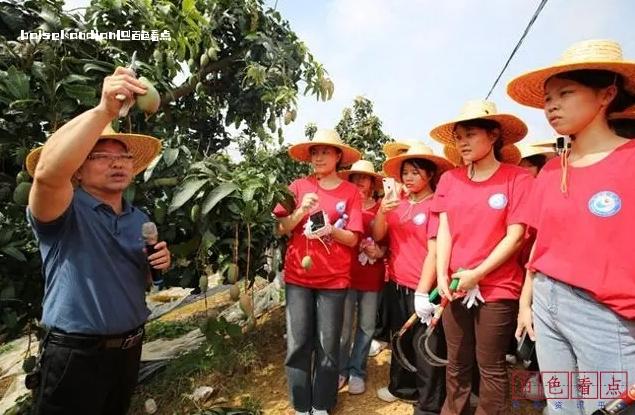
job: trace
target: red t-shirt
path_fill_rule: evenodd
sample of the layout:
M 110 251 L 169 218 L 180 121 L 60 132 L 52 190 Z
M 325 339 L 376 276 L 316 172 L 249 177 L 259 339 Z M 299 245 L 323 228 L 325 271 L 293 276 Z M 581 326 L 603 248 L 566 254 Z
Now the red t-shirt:
M 354 251 L 351 269 L 351 288 L 356 290 L 378 292 L 383 288 L 384 282 L 385 266 L 383 258 L 377 259 L 374 264 L 366 263 L 366 265 L 362 265 L 357 257 L 360 252 L 359 245 Z M 362 213 L 364 232 L 363 237 L 360 237 L 360 242 L 366 238 L 372 236 L 372 223 L 380 207 L 380 203 L 377 203 L 369 209 L 363 209 Z
M 332 289 L 349 288 L 350 280 L 351 261 L 354 250 L 329 238 L 323 238 L 327 248 L 318 239 L 308 240 L 304 235 L 304 226 L 309 214 L 293 230 L 286 250 L 284 270 L 286 282 L 311 288 Z M 348 222 L 345 229 L 362 234 L 363 228 L 361 209 L 361 198 L 357 186 L 344 180 L 338 187 L 329 191 L 319 187 L 317 179 L 313 176 L 296 180 L 289 186 L 289 190 L 295 195 L 296 205 L 300 203 L 304 195 L 308 193 L 316 193 L 319 199 L 316 211 L 323 210 L 328 214 L 329 220 L 332 225 L 340 218 L 338 207 L 349 216 Z M 302 258 L 307 254 L 311 256 L 313 261 L 312 267 L 306 270 L 301 267 Z M 274 208 L 274 216 L 283 217 L 289 214 L 283 206 L 279 205 Z
M 497 171 L 488 179 L 482 182 L 474 182 L 468 178 L 467 167 L 459 167 L 443 174 L 437 187 L 433 204 L 433 211 L 447 213 L 452 242 L 449 275 L 461 268 L 473 269 L 483 262 L 506 235 L 508 225 L 521 223 L 522 209 L 531 185 L 532 176 L 520 167 L 502 163 Z M 518 262 L 518 252 L 500 266 L 478 282 L 481 293 L 486 301 L 519 298 L 523 281 L 523 271 Z
M 560 191 L 562 172 L 559 158 L 550 160 L 541 171 L 532 188 L 531 201 L 526 210 L 526 223 L 537 230 L 536 246 L 533 258 L 528 267 L 570 285 L 586 290 L 599 302 L 609 307 L 618 314 L 628 319 L 635 319 L 635 261 L 633 257 L 633 240 L 635 228 L 635 141 L 631 141 L 618 148 L 599 162 L 585 167 L 568 167 L 568 197 Z
M 412 204 L 407 197 L 401 199 L 399 206 L 392 211 L 387 213 L 386 218 L 388 229 L 387 234 L 389 251 L 388 264 L 388 272 L 390 279 L 398 284 L 416 290 L 420 279 L 424 261 L 428 253 L 427 246 L 428 238 L 436 238 L 438 227 L 438 216 L 430 211 L 432 198 Z

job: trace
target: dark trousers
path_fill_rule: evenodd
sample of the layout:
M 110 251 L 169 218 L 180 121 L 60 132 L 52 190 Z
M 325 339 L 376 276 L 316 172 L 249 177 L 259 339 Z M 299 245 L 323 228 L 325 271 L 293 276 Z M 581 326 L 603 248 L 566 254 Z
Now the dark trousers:
M 286 283 L 285 289 L 286 297 L 286 314 L 287 354 L 285 364 L 290 399 L 294 410 L 301 412 L 309 412 L 312 408 L 320 410 L 330 410 L 336 405 L 339 371 L 339 350 L 347 289 L 313 289 Z
M 444 310 L 443 321 L 448 349 L 447 384 L 447 398 L 442 411 L 443 415 L 462 415 L 469 414 L 469 399 L 472 386 L 474 367 L 477 363 L 480 374 L 479 400 L 476 415 L 505 415 L 509 410 L 506 400 L 506 393 L 508 386 L 508 380 L 505 356 L 508 346 L 508 341 L 515 329 L 518 310 L 518 301 L 506 300 L 485 303 L 468 310 L 459 300 L 455 300 Z
M 390 332 L 389 317 L 388 313 L 389 309 L 387 302 L 387 298 L 388 284 L 386 284 L 380 292 L 379 296 L 376 321 L 375 330 L 373 338 L 380 341 L 389 342 L 390 340 Z
M 119 349 L 87 348 L 79 349 L 62 346 L 49 341 L 44 348 L 41 364 L 41 384 L 34 392 L 33 414 L 52 415 L 96 414 L 111 415 L 126 414 L 130 405 L 130 400 L 137 382 L 141 352 L 141 343 L 126 350 Z
M 409 372 L 398 363 L 393 354 L 390 367 L 390 381 L 388 389 L 395 396 L 404 399 L 417 401 L 414 411 L 414 415 L 426 415 L 439 414 L 445 398 L 445 368 L 429 366 L 421 356 L 423 352 L 419 345 L 419 340 L 427 327 L 419 322 L 402 336 L 401 342 L 403 351 L 408 360 L 418 368 L 416 373 Z M 399 286 L 392 281 L 388 284 L 387 297 L 387 302 L 389 309 L 391 333 L 397 332 L 406 321 L 414 312 L 414 290 Z M 442 328 L 440 323 L 433 333 L 429 343 L 431 349 L 440 357 L 446 357 L 446 346 Z

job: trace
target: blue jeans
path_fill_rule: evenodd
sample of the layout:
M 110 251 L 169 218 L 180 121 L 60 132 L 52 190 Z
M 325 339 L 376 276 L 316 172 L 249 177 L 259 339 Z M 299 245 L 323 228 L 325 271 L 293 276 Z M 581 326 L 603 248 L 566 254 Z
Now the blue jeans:
M 607 396 L 610 385 L 615 385 L 611 377 L 615 374 L 619 380 L 625 371 L 629 379 L 623 379 L 619 385 L 622 392 L 627 386 L 626 382 L 631 384 L 635 382 L 635 321 L 623 319 L 607 307 L 597 302 L 585 291 L 560 282 L 537 272 L 533 282 L 533 318 L 537 338 L 536 347 L 539 365 L 543 375 L 542 383 L 548 401 L 549 415 L 573 415 L 590 414 L 614 398 Z M 597 397 L 601 399 L 580 399 L 577 385 L 581 385 L 585 390 L 583 379 L 588 377 L 591 385 L 585 397 Z M 564 384 L 565 374 L 570 374 L 569 399 L 562 399 L 559 393 L 569 386 Z M 623 414 L 635 414 L 635 408 L 631 408 Z M 588 372 L 580 377 L 572 372 Z M 560 387 L 554 387 L 555 380 L 560 381 Z M 597 389 L 598 383 L 602 383 L 602 390 Z M 563 372 L 556 375 L 544 372 Z
M 331 410 L 336 404 L 338 381 L 338 357 L 346 289 L 313 289 L 290 284 L 285 284 L 286 306 L 287 355 L 285 365 L 291 403 L 296 411 L 307 412 L 314 408 L 320 410 Z
M 346 298 L 344 312 L 343 325 L 340 343 L 340 351 L 339 372 L 343 377 L 353 376 L 364 379 L 366 378 L 366 370 L 368 355 L 375 328 L 379 294 L 378 292 L 361 291 L 349 289 Z M 353 338 L 353 329 L 354 317 L 356 317 L 357 328 L 352 350 L 351 345 Z

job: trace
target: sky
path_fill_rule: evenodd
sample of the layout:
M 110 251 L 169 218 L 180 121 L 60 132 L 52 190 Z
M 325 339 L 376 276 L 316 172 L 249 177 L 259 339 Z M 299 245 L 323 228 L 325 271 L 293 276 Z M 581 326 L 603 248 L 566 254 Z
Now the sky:
M 322 128 L 333 128 L 339 120 L 343 109 L 351 106 L 355 97 L 361 95 L 373 101 L 376 115 L 383 121 L 383 130 L 396 140 L 423 140 L 439 152 L 440 148 L 429 136 L 430 129 L 457 116 L 465 101 L 485 97 L 538 5 L 540 0 L 323 0 L 265 0 L 268 6 L 277 8 L 313 54 L 325 67 L 336 85 L 333 100 L 318 103 L 313 96 L 301 97 L 298 102 L 298 115 L 296 121 L 284 129 L 287 142 L 296 142 L 303 139 L 304 126 L 312 121 Z M 555 136 L 541 111 L 519 105 L 506 96 L 506 84 L 517 75 L 555 62 L 568 46 L 577 41 L 598 38 L 616 40 L 621 43 L 625 57 L 635 61 L 635 0 L 549 0 L 504 74 L 490 98 L 497 106 L 499 111 L 519 116 L 530 127 L 526 142 L 547 140 Z M 90 0 L 66 0 L 66 8 L 86 6 Z

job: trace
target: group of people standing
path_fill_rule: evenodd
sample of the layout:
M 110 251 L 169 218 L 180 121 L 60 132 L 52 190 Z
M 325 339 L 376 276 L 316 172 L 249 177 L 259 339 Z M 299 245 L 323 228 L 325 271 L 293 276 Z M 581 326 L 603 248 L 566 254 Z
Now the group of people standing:
M 289 236 L 284 267 L 286 298 L 287 357 L 285 363 L 291 403 L 297 414 L 327 415 L 335 406 L 338 390 L 348 384 L 349 394 L 365 393 L 366 365 L 382 291 L 392 334 L 415 312 L 421 321 L 401 339 L 404 354 L 416 365 L 416 372 L 406 371 L 392 355 L 389 385 L 376 391 L 379 399 L 414 401 L 414 414 L 464 414 L 469 412 L 471 392 L 478 390 L 477 414 L 509 414 L 509 384 L 506 359 L 512 340 L 525 334 L 536 341 L 537 360 L 542 371 L 568 373 L 574 386 L 579 372 L 626 372 L 631 383 L 635 377 L 635 263 L 630 258 L 629 230 L 635 229 L 635 140 L 629 140 L 614 121 L 635 118 L 635 111 L 627 108 L 635 103 L 635 62 L 623 59 L 619 43 L 604 40 L 579 42 L 568 49 L 557 63 L 514 78 L 507 87 L 509 96 L 520 104 L 543 109 L 550 125 L 562 137 L 547 146 L 518 144 L 528 133 L 527 125 L 515 115 L 500 113 L 491 101 L 468 101 L 458 116 L 431 129 L 430 136 L 444 146 L 445 157 L 436 155 L 422 142 L 389 144 L 385 149 L 387 157 L 381 175 L 333 130 L 318 130 L 314 138 L 291 146 L 290 157 L 312 165 L 314 173 L 289 184 L 297 202 L 293 212 L 277 205 L 278 232 Z M 450 302 L 427 345 L 436 354 L 447 357 L 447 367 L 432 366 L 421 354 L 420 339 L 439 306 L 431 302 L 430 294 L 434 288 Z M 558 400 L 545 388 L 548 414 L 586 414 L 598 408 L 591 402 L 572 398 Z M 381 197 L 384 176 L 399 183 L 393 193 Z M 459 280 L 455 290 L 449 282 Z

